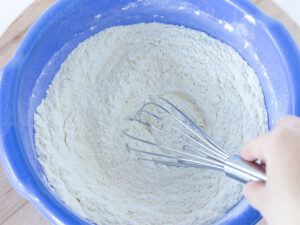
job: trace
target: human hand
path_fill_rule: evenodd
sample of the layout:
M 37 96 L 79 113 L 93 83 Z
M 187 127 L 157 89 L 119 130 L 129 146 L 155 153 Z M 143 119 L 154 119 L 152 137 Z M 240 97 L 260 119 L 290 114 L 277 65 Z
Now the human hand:
M 244 194 L 252 206 L 258 210 L 264 217 L 269 225 L 300 225 L 300 119 L 292 116 L 283 116 L 277 123 L 275 129 L 261 136 L 255 138 L 244 146 L 242 152 L 242 158 L 249 161 L 253 161 L 260 159 L 266 166 L 267 178 L 267 182 L 250 182 L 245 185 L 244 190 Z

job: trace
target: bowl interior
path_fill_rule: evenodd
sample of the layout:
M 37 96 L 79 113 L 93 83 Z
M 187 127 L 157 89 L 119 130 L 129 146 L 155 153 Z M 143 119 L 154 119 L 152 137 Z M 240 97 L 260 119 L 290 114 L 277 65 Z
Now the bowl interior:
M 69 1 L 61 0 L 54 9 L 48 13 L 48 17 L 35 26 L 41 26 L 39 32 L 29 34 L 22 44 L 27 47 L 26 51 L 21 49 L 23 54 L 16 73 L 14 92 L 16 105 L 15 110 L 17 121 L 16 129 L 19 134 L 21 143 L 19 147 L 21 152 L 27 160 L 32 172 L 31 176 L 35 176 L 37 187 L 43 190 L 45 195 L 52 195 L 36 157 L 34 142 L 33 115 L 44 97 L 47 89 L 61 64 L 72 50 L 82 41 L 104 29 L 113 26 L 134 24 L 144 22 L 157 22 L 180 25 L 202 31 L 226 43 L 235 49 L 248 63 L 255 71 L 258 76 L 263 89 L 269 118 L 269 127 L 272 128 L 277 119 L 283 114 L 292 113 L 293 95 L 293 87 L 291 83 L 291 74 L 288 69 L 280 49 L 262 21 L 258 19 L 258 11 L 245 1 L 223 1 L 218 0 L 202 1 L 191 0 L 187 1 L 167 0 L 163 1 L 159 0 L 148 1 L 144 0 L 130 1 L 114 1 L 104 0 L 96 3 L 92 0 L 84 1 L 77 0 Z M 237 224 L 247 220 L 249 225 L 255 223 L 260 217 L 258 213 L 252 209 L 246 201 L 242 199 L 218 224 L 229 222 Z M 63 213 L 70 210 L 64 209 Z

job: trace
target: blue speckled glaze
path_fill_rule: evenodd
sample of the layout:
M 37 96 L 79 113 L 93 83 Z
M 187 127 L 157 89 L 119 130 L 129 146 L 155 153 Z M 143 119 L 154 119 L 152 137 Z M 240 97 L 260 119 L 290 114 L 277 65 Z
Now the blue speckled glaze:
M 18 192 L 30 201 L 54 224 L 89 224 L 89 222 L 75 214 L 60 201 L 51 190 L 47 183 L 36 157 L 34 145 L 33 114 L 45 95 L 46 90 L 60 66 L 67 56 L 80 42 L 102 30 L 112 26 L 133 24 L 143 22 L 159 22 L 180 25 L 205 32 L 231 46 L 238 51 L 241 55 L 256 72 L 262 85 L 269 118 L 269 124 L 270 130 L 278 118 L 284 114 L 292 114 L 300 116 L 300 92 L 298 87 L 300 83 L 300 57 L 299 50 L 288 31 L 277 21 L 266 16 L 247 0 L 190 0 L 186 1 L 172 0 L 97 0 L 59 0 L 51 8 L 47 10 L 31 28 L 25 36 L 12 60 L 6 65 L 0 73 L 0 159 L 11 183 Z M 215 225 L 226 224 L 251 225 L 256 223 L 262 216 L 250 206 L 244 198 L 235 206 L 220 220 Z

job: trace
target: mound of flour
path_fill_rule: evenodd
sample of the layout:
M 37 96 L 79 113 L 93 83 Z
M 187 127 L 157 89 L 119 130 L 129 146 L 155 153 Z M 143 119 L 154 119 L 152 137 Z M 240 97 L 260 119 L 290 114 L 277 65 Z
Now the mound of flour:
M 216 141 L 230 153 L 239 153 L 242 145 L 251 138 L 267 130 L 267 116 L 262 91 L 255 73 L 240 56 L 230 47 L 204 33 L 178 26 L 154 23 L 109 28 L 81 43 L 68 57 L 61 67 L 47 91 L 47 95 L 38 108 L 34 118 L 35 138 L 36 150 L 47 179 L 58 196 L 77 213 L 99 224 L 134 224 L 138 225 L 155 224 L 207 224 L 219 218 L 241 198 L 241 185 L 218 172 L 209 170 L 189 168 L 172 168 L 136 160 L 135 153 L 126 151 L 121 131 L 127 126 L 126 118 L 141 106 L 153 94 L 164 96 L 181 108 L 206 130 Z

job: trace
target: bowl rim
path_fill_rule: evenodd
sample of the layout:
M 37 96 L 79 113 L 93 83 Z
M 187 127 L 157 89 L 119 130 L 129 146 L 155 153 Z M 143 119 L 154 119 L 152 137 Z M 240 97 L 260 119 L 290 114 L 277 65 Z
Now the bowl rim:
M 25 176 L 29 174 L 33 171 L 29 168 L 25 158 L 21 155 L 15 158 L 15 154 L 20 148 L 21 143 L 16 128 L 18 119 L 16 113 L 16 98 L 12 95 L 16 85 L 15 81 L 18 76 L 18 72 L 38 41 L 40 36 L 50 25 L 49 21 L 59 20 L 66 8 L 79 3 L 79 0 L 70 1 L 68 0 L 59 0 L 44 12 L 31 27 L 25 35 L 11 60 L 6 65 L 0 72 L 0 105 L 4 102 L 11 102 L 11 104 L 3 105 L 0 108 L 0 160 L 11 184 L 18 193 L 27 199 L 53 224 L 82 224 L 87 222 L 67 209 L 62 207 L 60 203 L 46 194 L 46 193 L 32 176 Z M 256 22 L 263 24 L 266 30 L 274 40 L 281 55 L 286 64 L 290 74 L 296 74 L 290 78 L 292 83 L 300 83 L 300 76 L 295 76 L 300 70 L 300 52 L 296 43 L 286 28 L 278 21 L 266 15 L 252 3 L 247 0 L 225 0 L 255 18 Z M 295 99 L 300 99 L 300 90 L 292 90 L 293 95 L 292 108 L 293 114 L 300 116 L 300 101 L 296 102 Z M 251 224 L 255 224 L 260 218 L 259 218 Z M 35 34 L 40 33 L 40 35 Z

